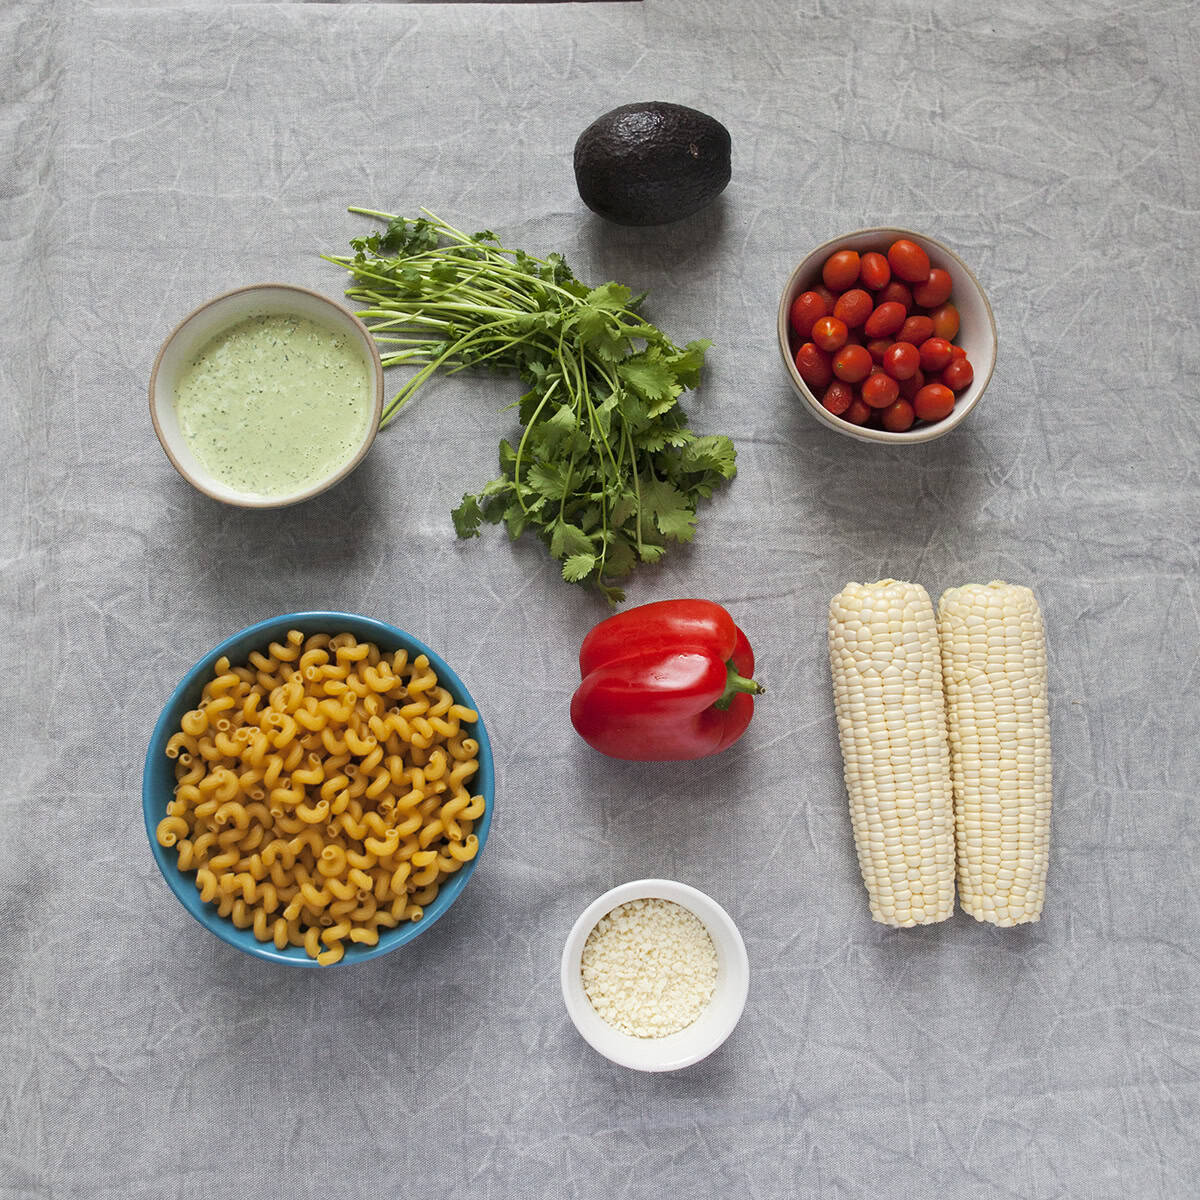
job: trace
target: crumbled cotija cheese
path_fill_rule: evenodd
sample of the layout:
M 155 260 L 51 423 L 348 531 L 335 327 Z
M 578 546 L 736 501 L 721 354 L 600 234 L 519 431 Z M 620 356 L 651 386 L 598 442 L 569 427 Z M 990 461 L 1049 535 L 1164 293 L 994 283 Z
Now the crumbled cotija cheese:
M 711 999 L 718 971 L 717 953 L 707 928 L 691 911 L 677 903 L 656 897 L 631 901 L 617 907 L 599 921 L 589 935 L 583 950 L 581 971 L 584 989 L 594 1009 L 606 1022 L 625 1033 L 644 1038 L 664 1037 L 692 1025 Z

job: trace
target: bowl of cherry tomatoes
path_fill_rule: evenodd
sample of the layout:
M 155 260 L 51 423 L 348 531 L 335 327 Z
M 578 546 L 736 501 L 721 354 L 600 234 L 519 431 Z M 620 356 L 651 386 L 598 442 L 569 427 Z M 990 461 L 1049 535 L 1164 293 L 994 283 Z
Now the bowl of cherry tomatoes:
M 792 387 L 817 420 L 830 428 L 861 441 L 889 443 L 925 442 L 944 436 L 961 423 L 978 403 L 994 371 L 997 343 L 994 318 L 985 293 L 970 269 L 949 247 L 925 235 L 897 228 L 870 228 L 834 238 L 813 250 L 792 273 L 782 295 L 778 316 L 778 339 Z

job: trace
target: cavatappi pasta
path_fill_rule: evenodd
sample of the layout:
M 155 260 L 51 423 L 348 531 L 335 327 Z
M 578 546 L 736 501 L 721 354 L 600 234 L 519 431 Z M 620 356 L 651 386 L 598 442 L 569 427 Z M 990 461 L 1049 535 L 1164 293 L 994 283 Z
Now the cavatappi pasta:
M 159 844 L 177 849 L 180 870 L 195 871 L 201 898 L 260 941 L 301 947 L 322 966 L 339 962 L 348 942 L 375 945 L 382 929 L 420 919 L 444 880 L 477 855 L 475 828 L 486 802 L 468 786 L 478 770 L 478 744 L 461 727 L 477 720 L 476 712 L 454 702 L 423 654 L 410 661 L 406 650 L 388 653 L 347 633 L 305 635 L 294 630 L 240 667 L 220 658 L 196 708 L 183 716 L 165 751 L 175 762 L 176 788 L 156 832 Z

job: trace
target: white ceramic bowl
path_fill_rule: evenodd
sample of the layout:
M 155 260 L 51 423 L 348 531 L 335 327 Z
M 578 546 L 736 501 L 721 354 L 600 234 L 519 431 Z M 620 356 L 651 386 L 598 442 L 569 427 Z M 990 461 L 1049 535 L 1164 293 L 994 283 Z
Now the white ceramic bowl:
M 887 226 L 856 231 L 830 240 L 813 250 L 793 271 L 781 296 L 777 325 L 779 346 L 791 385 L 810 412 L 822 425 L 860 441 L 889 444 L 922 443 L 941 437 L 960 425 L 977 405 L 987 387 L 995 367 L 997 344 L 995 323 L 987 297 L 975 276 L 958 255 L 943 243 L 914 231 Z M 960 332 L 955 341 L 966 350 L 975 374 L 972 384 L 959 394 L 953 411 L 939 423 L 919 423 L 904 433 L 856 426 L 828 412 L 800 376 L 793 357 L 789 319 L 790 306 L 797 296 L 820 282 L 821 268 L 830 254 L 840 248 L 886 253 L 888 246 L 898 238 L 909 238 L 927 251 L 933 264 L 949 272 L 953 286 L 951 299 L 960 312 Z
M 646 1072 L 671 1071 L 686 1067 L 708 1056 L 726 1040 L 740 1019 L 748 995 L 749 969 L 745 947 L 737 927 L 723 908 L 707 895 L 687 885 L 664 879 L 645 879 L 618 886 L 598 898 L 579 916 L 566 941 L 561 962 L 561 987 L 567 1010 L 578 1032 L 595 1050 L 619 1065 Z M 595 1011 L 585 992 L 581 972 L 583 949 L 588 937 L 599 920 L 621 904 L 648 897 L 673 901 L 688 909 L 707 927 L 718 957 L 717 977 L 712 999 L 694 1023 L 679 1032 L 660 1038 L 640 1038 L 624 1033 L 609 1024 Z
M 171 463 L 186 480 L 206 495 L 230 505 L 257 508 L 280 507 L 304 501 L 330 488 L 353 471 L 365 455 L 378 431 L 383 407 L 383 372 L 378 349 L 365 324 L 341 305 L 316 292 L 292 285 L 275 283 L 245 286 L 215 297 L 186 316 L 167 337 L 154 363 L 149 386 L 150 411 L 155 431 Z M 350 343 L 360 349 L 373 389 L 373 411 L 363 440 L 351 458 L 330 474 L 287 495 L 267 497 L 239 492 L 217 479 L 197 461 L 183 437 L 176 412 L 175 395 L 181 373 L 210 339 L 244 318 L 264 314 L 296 315 L 349 337 Z

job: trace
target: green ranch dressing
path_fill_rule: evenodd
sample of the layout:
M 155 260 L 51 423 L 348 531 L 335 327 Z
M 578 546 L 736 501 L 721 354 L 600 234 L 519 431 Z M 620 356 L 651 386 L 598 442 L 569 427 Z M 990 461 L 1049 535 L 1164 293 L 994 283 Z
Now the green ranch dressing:
M 362 445 L 373 409 L 368 365 L 349 337 L 301 316 L 285 314 L 251 315 L 221 332 L 206 343 L 179 378 L 175 399 L 179 425 L 187 445 L 203 467 L 220 482 L 241 493 L 273 498 L 291 494 L 326 479 L 349 461 Z

